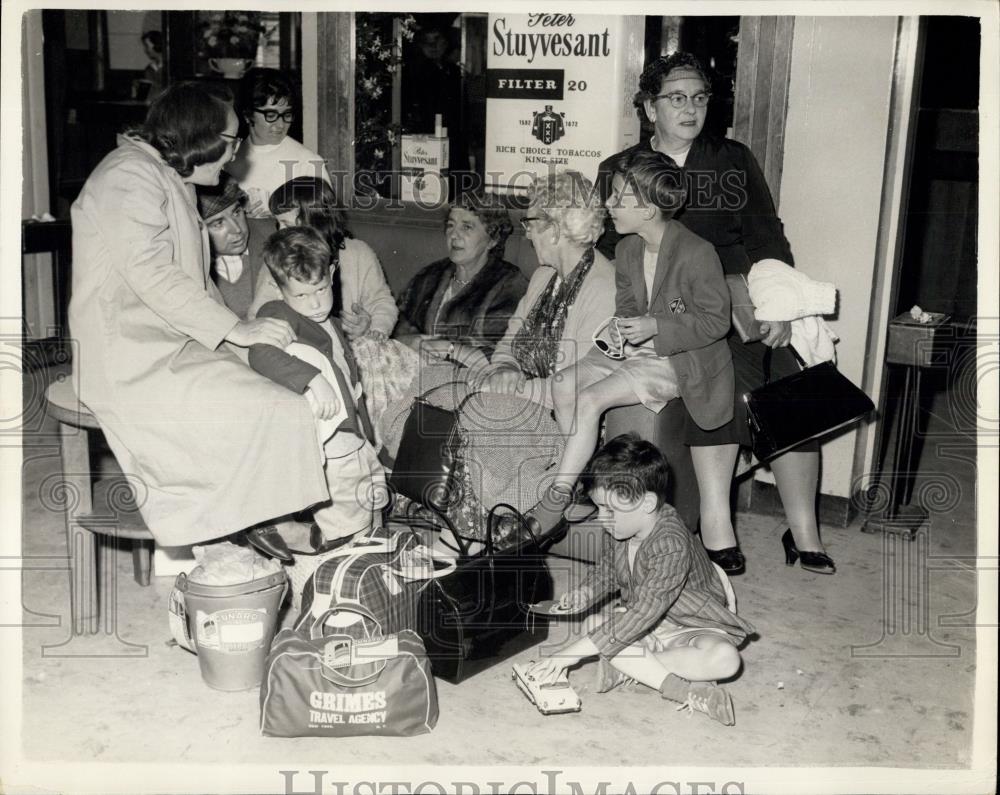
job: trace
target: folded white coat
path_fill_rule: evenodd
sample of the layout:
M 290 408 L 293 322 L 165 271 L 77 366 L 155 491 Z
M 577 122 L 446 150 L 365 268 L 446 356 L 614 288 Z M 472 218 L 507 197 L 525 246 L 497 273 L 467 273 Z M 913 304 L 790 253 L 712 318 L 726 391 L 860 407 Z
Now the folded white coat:
M 755 309 L 755 317 L 760 321 L 791 321 L 791 344 L 809 366 L 825 361 L 835 361 L 836 355 L 834 344 L 838 338 L 821 316 L 832 313 L 836 310 L 837 291 L 834 284 L 818 281 L 784 263 L 774 259 L 765 259 L 754 264 L 748 276 L 748 290 Z

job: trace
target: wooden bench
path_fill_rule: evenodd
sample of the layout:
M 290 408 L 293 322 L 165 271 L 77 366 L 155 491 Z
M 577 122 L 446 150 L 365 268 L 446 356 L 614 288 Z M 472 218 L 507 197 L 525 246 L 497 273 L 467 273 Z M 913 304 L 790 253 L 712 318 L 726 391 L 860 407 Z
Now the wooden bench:
M 100 570 L 98 566 L 99 540 L 111 538 L 116 548 L 120 538 L 132 541 L 134 576 L 139 585 L 147 586 L 150 581 L 153 538 L 136 506 L 134 489 L 127 476 L 119 475 L 94 479 L 91 463 L 92 444 L 101 430 L 97 420 L 76 396 L 70 379 L 62 374 L 46 389 L 46 406 L 48 413 L 60 423 L 60 446 L 63 482 L 65 490 L 65 517 L 71 572 L 71 620 L 73 634 L 97 633 L 104 600 L 113 599 L 113 556 L 105 556 L 106 565 Z

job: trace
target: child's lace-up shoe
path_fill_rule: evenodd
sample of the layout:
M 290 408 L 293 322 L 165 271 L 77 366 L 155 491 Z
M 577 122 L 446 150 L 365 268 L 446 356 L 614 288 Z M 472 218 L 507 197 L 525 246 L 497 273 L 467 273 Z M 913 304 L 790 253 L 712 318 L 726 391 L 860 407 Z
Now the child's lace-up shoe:
M 677 707 L 678 710 L 685 710 L 690 717 L 695 711 L 703 713 L 726 726 L 732 726 L 735 722 L 734 711 L 731 696 L 724 688 L 709 684 L 699 683 L 691 685 L 688 691 L 686 700 Z
M 621 685 L 627 686 L 636 684 L 636 680 L 633 679 L 617 669 L 609 662 L 602 657 L 598 659 L 596 675 L 595 691 L 598 693 L 605 693 Z

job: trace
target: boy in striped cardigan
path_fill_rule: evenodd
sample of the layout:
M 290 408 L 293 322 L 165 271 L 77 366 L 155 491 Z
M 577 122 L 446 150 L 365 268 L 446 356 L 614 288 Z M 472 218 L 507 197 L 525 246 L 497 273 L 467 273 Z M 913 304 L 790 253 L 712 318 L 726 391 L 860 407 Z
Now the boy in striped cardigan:
M 621 600 L 603 613 L 592 615 L 585 624 L 586 634 L 536 663 L 527 671 L 541 682 L 553 680 L 586 657 L 599 656 L 597 692 L 606 692 L 629 678 L 649 686 L 690 713 L 699 711 L 728 726 L 735 722 L 730 693 L 712 682 L 734 676 L 742 666 L 738 647 L 755 629 L 735 612 L 735 597 L 724 572 L 710 561 L 702 545 L 694 538 L 664 497 L 668 480 L 668 463 L 656 447 L 631 433 L 614 438 L 596 453 L 583 476 L 583 484 L 599 511 L 598 519 L 605 531 L 603 555 L 579 586 L 560 597 L 561 608 L 576 612 L 619 589 Z

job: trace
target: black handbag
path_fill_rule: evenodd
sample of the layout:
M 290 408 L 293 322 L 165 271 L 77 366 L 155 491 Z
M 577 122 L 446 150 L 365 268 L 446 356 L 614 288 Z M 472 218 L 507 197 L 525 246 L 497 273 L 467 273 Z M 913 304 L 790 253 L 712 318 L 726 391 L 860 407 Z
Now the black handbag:
M 553 584 L 547 565 L 543 543 L 533 536 L 522 515 L 514 507 L 501 503 L 491 509 L 487 518 L 487 532 L 484 552 L 475 556 L 460 555 L 455 571 L 445 576 L 432 580 L 421 593 L 417 609 L 417 629 L 424 642 L 435 676 L 457 683 L 546 639 L 548 634 L 547 622 L 534 616 L 527 606 L 553 597 Z M 494 546 L 495 528 L 503 513 L 510 513 L 522 526 L 521 542 L 498 553 Z
M 431 404 L 428 399 L 431 393 L 445 387 L 466 386 L 460 382 L 449 382 L 429 390 L 416 399 L 404 425 L 397 453 L 388 483 L 391 490 L 440 513 L 446 512 L 455 498 L 454 463 L 461 444 L 461 431 L 459 419 L 462 408 L 472 395 L 468 394 L 453 410 Z
M 762 462 L 779 455 L 807 441 L 819 437 L 858 420 L 874 410 L 875 406 L 868 396 L 837 370 L 836 366 L 830 361 L 807 367 L 797 352 L 790 347 L 791 352 L 803 367 L 801 371 L 772 382 L 770 378 L 772 350 L 768 347 L 763 360 L 765 384 L 743 395 L 754 454 Z

